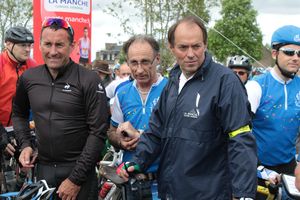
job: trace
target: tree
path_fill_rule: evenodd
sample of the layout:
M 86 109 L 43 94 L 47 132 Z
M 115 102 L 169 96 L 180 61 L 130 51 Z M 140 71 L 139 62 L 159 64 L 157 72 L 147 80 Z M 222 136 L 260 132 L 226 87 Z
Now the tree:
M 209 49 L 217 59 L 217 60 L 224 63 L 228 56 L 239 55 L 245 55 L 247 52 L 252 58 L 259 60 L 262 56 L 262 34 L 258 26 L 256 19 L 257 13 L 254 9 L 251 4 L 251 0 L 222 0 L 221 2 L 222 8 L 221 12 L 222 18 L 215 23 L 214 29 L 216 30 L 210 29 L 209 32 L 209 39 L 208 41 Z M 234 44 L 230 43 L 231 40 Z M 224 39 L 223 35 L 226 37 Z M 217 30 L 218 32 L 214 31 Z
M 142 25 L 144 34 L 151 35 L 159 41 L 161 49 L 161 66 L 167 67 L 171 65 L 174 61 L 174 59 L 167 47 L 167 33 L 170 26 L 176 21 L 183 16 L 190 15 L 195 15 L 199 16 L 208 23 L 209 19 L 210 19 L 208 9 L 207 11 L 207 6 L 211 6 L 215 4 L 218 0 L 180 0 L 176 1 L 158 0 L 112 0 L 110 4 L 104 9 L 105 12 L 110 14 L 119 20 L 124 32 L 134 36 L 135 33 L 134 26 Z
M 2 0 L 0 6 L 0 33 L 1 49 L 3 49 L 4 45 L 4 39 L 5 31 L 9 28 L 16 25 L 27 26 L 29 21 L 32 17 L 33 12 L 32 7 L 32 0 Z

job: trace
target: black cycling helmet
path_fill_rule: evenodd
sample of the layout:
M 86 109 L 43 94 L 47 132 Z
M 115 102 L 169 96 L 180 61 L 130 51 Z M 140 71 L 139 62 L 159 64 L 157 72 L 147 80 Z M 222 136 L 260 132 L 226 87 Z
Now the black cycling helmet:
M 252 69 L 252 67 L 250 63 L 250 59 L 248 57 L 241 55 L 243 56 L 239 56 L 237 55 L 232 57 L 231 57 L 228 63 L 228 67 L 232 69 L 233 68 L 241 68 L 245 69 L 250 72 Z
M 16 27 L 12 27 L 6 31 L 5 36 L 5 42 L 9 41 L 13 43 L 34 43 L 34 40 L 33 35 L 27 28 L 20 26 L 14 26 Z

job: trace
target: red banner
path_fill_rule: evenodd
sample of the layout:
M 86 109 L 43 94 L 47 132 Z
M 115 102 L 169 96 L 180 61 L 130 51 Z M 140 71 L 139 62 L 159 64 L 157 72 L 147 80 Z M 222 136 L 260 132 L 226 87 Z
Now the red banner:
M 74 50 L 71 55 L 72 60 L 79 63 L 79 57 L 88 57 L 89 63 L 91 58 L 91 24 L 92 14 L 91 10 L 92 0 L 34 0 L 33 9 L 33 16 L 34 36 L 35 40 L 33 54 L 35 60 L 40 64 L 44 64 L 42 57 L 39 47 L 40 43 L 39 42 L 42 26 L 43 20 L 52 17 L 60 18 L 68 21 L 73 28 L 75 33 L 74 40 L 76 44 Z M 79 42 L 83 40 L 85 42 Z

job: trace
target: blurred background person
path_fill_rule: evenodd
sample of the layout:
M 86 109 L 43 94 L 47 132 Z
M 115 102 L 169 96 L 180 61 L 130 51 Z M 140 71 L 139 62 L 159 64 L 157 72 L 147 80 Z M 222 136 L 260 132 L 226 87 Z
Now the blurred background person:
M 120 78 L 119 75 L 119 70 L 121 65 L 118 63 L 114 65 L 113 70 L 113 78 L 115 79 L 119 79 Z
M 119 88 L 126 84 L 127 80 L 128 82 L 130 78 L 132 73 L 130 68 L 125 61 L 120 67 L 118 70 L 119 76 L 119 78 L 114 80 L 105 88 L 107 97 L 110 101 L 110 105 L 112 105 L 114 100 L 113 99 L 116 93 Z
M 113 80 L 111 76 L 111 71 L 110 71 L 108 62 L 100 60 L 95 60 L 92 66 L 92 70 L 98 73 L 99 76 L 102 81 L 104 87 L 105 87 Z
M 79 64 L 86 66 L 87 63 L 89 63 L 89 52 L 91 47 L 90 40 L 88 36 L 88 28 L 86 27 L 84 27 L 83 32 L 83 37 L 80 38 L 78 42 L 79 48 L 79 55 L 80 53 Z
M 250 72 L 251 74 L 252 66 L 249 58 L 243 55 L 241 56 L 237 55 L 232 57 L 231 57 L 228 63 L 228 67 L 234 71 L 238 76 L 243 83 L 243 84 L 247 84 L 246 83 L 249 78 Z
M 1 149 L 4 148 L 6 152 L 12 156 L 14 155 L 15 149 L 9 142 L 6 131 L 3 127 L 8 127 L 12 125 L 11 115 L 12 113 L 12 104 L 14 96 L 15 96 L 16 88 L 19 78 L 24 71 L 28 69 L 37 65 L 35 61 L 30 58 L 30 53 L 34 40 L 33 35 L 27 28 L 19 26 L 8 28 L 5 34 L 5 48 L 4 52 L 0 54 L 0 106 L 0 132 L 2 136 Z

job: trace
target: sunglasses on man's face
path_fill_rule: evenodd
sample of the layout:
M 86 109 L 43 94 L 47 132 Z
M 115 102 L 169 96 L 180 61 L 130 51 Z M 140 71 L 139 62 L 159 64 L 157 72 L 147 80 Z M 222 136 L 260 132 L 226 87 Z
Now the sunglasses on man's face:
M 285 55 L 290 56 L 294 56 L 296 53 L 297 55 L 300 59 L 300 50 L 296 50 L 288 48 L 280 48 L 279 51 L 282 51 Z
M 248 74 L 246 72 L 242 71 L 235 71 L 233 72 L 240 76 L 245 76 L 243 75 Z
M 42 28 L 50 27 L 51 26 L 55 26 L 61 28 L 63 28 L 67 30 L 71 30 L 70 31 L 73 37 L 74 33 L 73 29 L 68 22 L 62 19 L 58 18 L 47 18 L 49 19 L 45 19 L 42 25 Z

